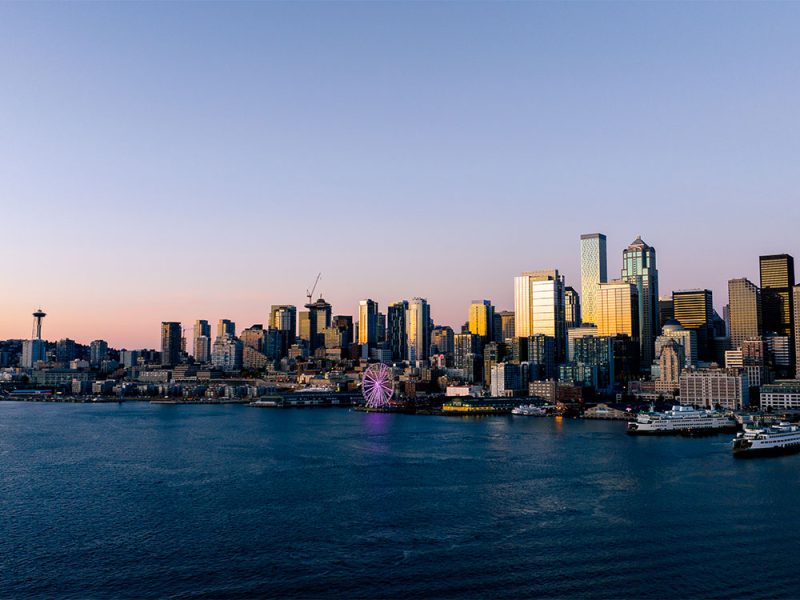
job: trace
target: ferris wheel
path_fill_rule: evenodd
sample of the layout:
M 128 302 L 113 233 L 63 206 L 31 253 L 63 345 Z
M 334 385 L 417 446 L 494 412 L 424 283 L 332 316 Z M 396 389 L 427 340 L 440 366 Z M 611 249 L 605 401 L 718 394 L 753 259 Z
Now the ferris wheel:
M 383 408 L 388 406 L 393 394 L 393 387 L 391 370 L 385 363 L 376 363 L 369 366 L 364 372 L 362 386 L 362 394 L 367 407 L 372 408 Z

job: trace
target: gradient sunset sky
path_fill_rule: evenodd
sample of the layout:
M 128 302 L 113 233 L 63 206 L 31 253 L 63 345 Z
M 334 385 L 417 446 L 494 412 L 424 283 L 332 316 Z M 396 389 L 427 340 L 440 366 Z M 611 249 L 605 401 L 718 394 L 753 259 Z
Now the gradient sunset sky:
M 600 230 L 609 236 L 609 275 L 619 276 L 622 249 L 639 234 L 657 249 L 662 296 L 677 288 L 711 287 L 719 312 L 727 301 L 727 279 L 744 276 L 758 281 L 758 255 L 785 252 L 800 256 L 800 3 L 313 3 L 130 3 L 0 3 L 0 195 L 3 265 L 0 287 L 0 339 L 28 337 L 34 308 L 45 308 L 45 338 L 104 339 L 117 348 L 157 347 L 160 321 L 232 318 L 239 328 L 264 321 L 271 303 L 301 304 L 318 271 L 324 272 L 319 289 L 338 314 L 357 314 L 357 299 L 371 297 L 381 304 L 418 295 L 428 298 L 435 322 L 457 327 L 466 320 L 470 299 L 490 298 L 499 309 L 513 309 L 513 277 L 521 271 L 556 267 L 579 290 L 579 235 Z

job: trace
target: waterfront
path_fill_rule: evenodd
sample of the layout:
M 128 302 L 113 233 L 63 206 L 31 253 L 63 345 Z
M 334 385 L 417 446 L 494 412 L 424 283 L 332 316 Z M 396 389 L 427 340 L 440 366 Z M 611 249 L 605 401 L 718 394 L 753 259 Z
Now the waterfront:
M 312 410 L 256 410 L 241 406 L 176 406 L 135 403 L 99 405 L 17 403 L 0 403 L 0 596 L 145 597 L 335 597 L 461 596 L 706 597 L 797 597 L 793 551 L 800 518 L 796 510 L 800 456 L 750 461 L 733 460 L 728 435 L 700 438 L 641 438 L 626 436 L 622 422 L 513 417 L 453 418 L 361 413 L 344 409 Z

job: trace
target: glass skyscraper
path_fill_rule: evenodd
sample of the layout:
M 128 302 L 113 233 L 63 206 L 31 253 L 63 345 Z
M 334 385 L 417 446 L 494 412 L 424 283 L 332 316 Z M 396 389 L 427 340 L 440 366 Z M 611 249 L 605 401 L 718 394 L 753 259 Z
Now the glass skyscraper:
M 408 359 L 411 365 L 417 365 L 418 361 L 427 360 L 430 346 L 430 337 L 431 333 L 430 318 L 430 308 L 426 300 L 422 298 L 413 298 L 408 304 L 406 312 L 406 327 L 408 350 Z
M 659 330 L 659 314 L 658 273 L 656 265 L 656 253 L 655 248 L 648 246 L 639 235 L 623 252 L 623 264 L 621 279 L 636 286 L 638 291 L 639 337 L 641 348 L 641 365 L 648 366 L 653 362 L 654 342 Z
M 597 324 L 597 296 L 599 292 L 599 284 L 607 282 L 607 264 L 606 235 L 599 233 L 581 235 L 581 300 L 582 322 Z
M 493 332 L 494 324 L 494 307 L 490 300 L 475 300 L 470 304 L 468 325 L 470 333 L 480 336 L 485 340 L 494 340 Z
M 745 340 L 754 339 L 762 334 L 761 296 L 759 288 L 746 278 L 730 279 L 728 283 L 729 299 L 730 339 L 732 349 L 739 349 Z
M 674 317 L 683 327 L 696 331 L 698 348 L 697 356 L 700 361 L 712 361 L 714 357 L 713 346 L 713 313 L 713 296 L 711 290 L 690 290 L 673 292 L 673 299 Z
M 762 325 L 765 334 L 774 334 L 788 337 L 794 343 L 794 307 L 793 288 L 795 284 L 794 258 L 787 254 L 762 256 L 759 258 L 761 291 L 762 299 Z
M 566 352 L 565 286 L 564 279 L 556 269 L 545 271 L 527 272 L 515 278 L 515 337 L 528 337 L 538 334 L 550 336 L 555 340 L 555 352 L 557 362 L 563 362 Z
M 358 343 L 363 346 L 375 347 L 377 340 L 377 322 L 378 304 L 374 301 L 370 299 L 366 299 L 359 302 L 358 331 Z

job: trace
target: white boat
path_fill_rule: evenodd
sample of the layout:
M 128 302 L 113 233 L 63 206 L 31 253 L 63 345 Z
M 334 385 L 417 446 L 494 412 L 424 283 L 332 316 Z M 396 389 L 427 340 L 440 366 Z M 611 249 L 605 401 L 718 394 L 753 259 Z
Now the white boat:
M 770 426 L 761 425 L 748 426 L 734 438 L 731 444 L 734 456 L 741 457 L 777 455 L 789 454 L 800 451 L 800 427 L 786 422 Z
M 535 416 L 539 417 L 544 416 L 547 414 L 545 409 L 535 405 L 531 404 L 529 405 L 523 405 L 516 407 L 512 409 L 511 414 L 515 415 L 524 416 Z
M 697 409 L 693 407 L 676 405 L 669 410 L 662 413 L 656 412 L 641 413 L 635 420 L 627 424 L 627 433 L 634 435 L 674 435 L 678 434 L 693 435 L 726 431 L 736 431 L 736 422 L 733 418 L 714 411 Z

